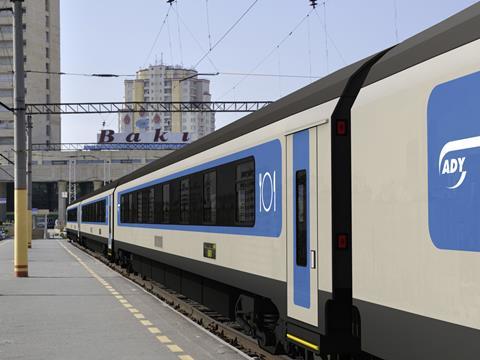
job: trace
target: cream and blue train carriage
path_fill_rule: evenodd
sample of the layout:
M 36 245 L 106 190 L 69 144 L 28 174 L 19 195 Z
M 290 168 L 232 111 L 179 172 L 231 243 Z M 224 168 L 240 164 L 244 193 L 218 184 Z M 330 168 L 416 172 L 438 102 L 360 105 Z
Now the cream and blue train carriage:
M 80 229 L 80 218 L 78 212 L 79 212 L 79 208 L 78 204 L 75 205 L 67 207 L 66 226 L 67 237 L 70 239 L 78 240 L 80 235 L 79 233 Z
M 480 208 L 480 121 L 480 3 L 390 49 L 353 64 L 116 181 L 70 205 L 69 237 L 110 256 L 117 262 L 236 320 L 268 350 L 312 359 L 312 354 L 341 356 L 345 359 L 474 359 L 480 354 L 480 230 L 478 219 Z M 75 229 L 75 210 L 80 229 Z
M 112 214 L 113 194 L 113 189 L 100 193 L 85 200 L 76 202 L 67 207 L 67 234 L 70 238 L 83 244 L 89 243 L 89 247 L 97 251 L 103 252 L 107 255 L 107 249 L 112 247 L 113 231 L 111 218 Z

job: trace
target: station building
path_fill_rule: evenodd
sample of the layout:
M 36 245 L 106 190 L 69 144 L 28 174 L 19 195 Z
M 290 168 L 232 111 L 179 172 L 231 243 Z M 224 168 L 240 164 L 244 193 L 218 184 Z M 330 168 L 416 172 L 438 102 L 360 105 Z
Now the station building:
M 163 150 L 93 151 L 77 150 L 75 151 L 41 151 L 33 152 L 32 167 L 33 180 L 32 203 L 32 209 L 50 210 L 49 220 L 53 221 L 58 218 L 60 224 L 65 224 L 65 213 L 68 202 L 75 192 L 77 197 L 84 195 L 100 187 L 105 183 L 119 178 L 126 175 L 150 162 L 171 152 L 173 150 Z M 0 221 L 12 220 L 14 208 L 14 187 L 13 178 L 14 166 L 0 159 Z M 6 157 L 13 160 L 13 151 L 5 152 Z

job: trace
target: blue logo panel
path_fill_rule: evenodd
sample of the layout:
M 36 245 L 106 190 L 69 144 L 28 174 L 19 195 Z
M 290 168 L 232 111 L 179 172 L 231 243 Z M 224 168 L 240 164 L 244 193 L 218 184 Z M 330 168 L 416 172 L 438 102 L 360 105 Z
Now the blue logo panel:
M 473 74 L 439 85 L 432 92 L 429 100 L 427 124 L 428 148 L 428 189 L 429 229 L 431 238 L 435 246 L 441 249 L 472 251 L 480 251 L 480 71 Z

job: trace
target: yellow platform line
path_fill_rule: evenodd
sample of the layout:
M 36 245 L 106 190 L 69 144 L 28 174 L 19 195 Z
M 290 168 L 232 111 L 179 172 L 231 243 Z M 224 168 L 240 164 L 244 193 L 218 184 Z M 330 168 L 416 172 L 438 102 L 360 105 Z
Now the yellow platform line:
M 135 308 L 107 282 L 101 277 L 97 274 L 82 260 L 59 241 L 57 241 L 61 247 L 62 247 L 73 257 L 98 281 L 108 290 L 109 290 L 111 295 L 113 296 L 138 319 L 139 319 L 141 324 L 148 327 L 147 329 L 151 334 L 156 335 L 157 340 L 161 343 L 166 345 L 169 350 L 174 353 L 181 353 L 184 351 L 179 346 L 173 343 L 167 336 L 163 335 L 157 335 L 161 334 L 161 330 L 154 326 L 149 320 L 145 319 L 145 317 L 139 310 Z M 178 355 L 180 360 L 195 360 L 189 355 Z
M 171 352 L 177 353 L 182 352 L 184 351 L 177 345 L 173 344 L 174 345 L 167 345 L 167 346 Z
M 161 332 L 158 328 L 154 327 L 150 327 L 147 329 L 151 332 L 149 333 L 156 334 L 160 334 Z
M 171 343 L 171 340 L 166 336 L 157 336 L 156 338 L 162 343 L 164 344 L 169 343 Z

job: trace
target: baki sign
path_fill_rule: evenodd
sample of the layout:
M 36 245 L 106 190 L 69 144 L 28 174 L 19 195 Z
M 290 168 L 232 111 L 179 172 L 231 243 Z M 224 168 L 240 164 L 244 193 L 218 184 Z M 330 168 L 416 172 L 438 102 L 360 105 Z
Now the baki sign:
M 163 131 L 158 129 L 155 131 L 142 132 L 134 133 L 135 132 L 127 133 L 115 133 L 114 130 L 102 130 L 97 136 L 97 143 L 100 144 L 168 144 L 187 144 L 191 142 L 190 134 L 188 132 L 178 133 L 174 133 Z

